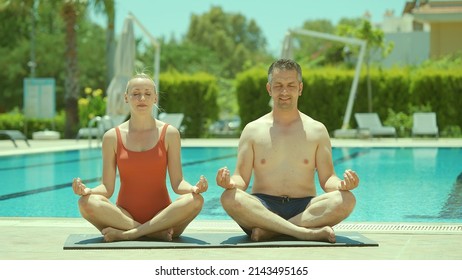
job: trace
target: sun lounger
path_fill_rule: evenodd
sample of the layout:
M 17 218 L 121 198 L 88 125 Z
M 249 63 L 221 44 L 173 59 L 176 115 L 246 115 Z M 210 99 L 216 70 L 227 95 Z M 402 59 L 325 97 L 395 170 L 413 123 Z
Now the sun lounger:
M 432 112 L 418 112 L 413 114 L 413 118 L 412 137 L 416 136 L 421 135 L 419 136 L 428 135 L 432 135 L 438 138 L 439 134 L 439 130 L 437 124 L 437 120 L 436 113 Z
M 30 146 L 30 145 L 27 138 L 23 133 L 18 130 L 0 130 L 0 135 L 4 135 L 8 137 L 13 143 L 15 147 L 18 147 L 15 140 L 24 140 L 29 148 Z
M 391 126 L 383 126 L 377 113 L 355 113 L 355 118 L 358 125 L 358 130 L 368 130 L 372 137 L 389 136 L 397 137 L 396 129 Z
M 96 138 L 100 140 L 102 139 L 102 137 L 106 131 L 113 127 L 113 123 L 112 119 L 108 116 L 104 116 L 102 117 L 98 116 L 96 117 L 95 117 L 89 121 L 88 127 L 84 127 L 79 129 L 78 134 L 77 132 L 76 140 L 79 140 L 81 138 L 85 138 L 85 137 L 89 139 L 89 143 L 91 146 L 91 140 L 92 138 Z
M 169 124 L 180 130 L 184 115 L 183 113 L 166 113 L 164 112 L 159 114 L 159 120 L 161 120 L 161 121 Z

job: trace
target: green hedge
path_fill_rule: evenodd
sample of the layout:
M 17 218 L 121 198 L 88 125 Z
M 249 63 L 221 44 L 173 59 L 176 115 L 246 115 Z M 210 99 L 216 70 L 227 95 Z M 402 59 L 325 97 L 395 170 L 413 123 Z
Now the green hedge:
M 164 111 L 168 113 L 175 113 L 179 112 L 184 113 L 185 117 L 183 121 L 185 129 L 182 137 L 193 138 L 200 138 L 207 135 L 207 129 L 210 122 L 218 118 L 219 109 L 217 103 L 218 88 L 217 81 L 215 77 L 205 73 L 197 73 L 193 75 L 182 74 L 175 72 L 161 74 L 159 80 L 159 90 L 160 94 L 159 99 L 160 112 Z
M 185 114 L 183 122 L 185 129 L 182 136 L 189 138 L 200 138 L 206 136 L 209 123 L 217 119 L 219 111 L 217 103 L 218 88 L 217 81 L 215 77 L 205 73 L 198 73 L 193 75 L 189 75 L 177 73 L 165 73 L 160 76 L 159 86 L 160 92 L 160 99 L 159 103 L 160 107 L 160 112 L 164 111 L 170 113 L 181 112 Z M 30 139 L 32 132 L 48 129 L 53 129 L 53 122 L 56 131 L 64 132 L 64 113 L 59 114 L 54 120 L 43 120 L 27 119 L 27 125 L 23 115 L 17 109 L 15 113 L 0 114 L 0 129 L 13 129 L 25 132 Z M 81 125 L 86 126 L 86 123 Z
M 462 69 L 444 70 L 418 69 L 413 71 L 406 69 L 393 69 L 382 71 L 375 69 L 370 74 L 372 89 L 373 111 L 378 113 L 383 123 L 395 126 L 402 136 L 409 136 L 411 123 L 410 118 L 414 111 L 435 111 L 437 116 L 441 136 L 461 136 L 462 112 Z M 208 125 L 218 118 L 220 110 L 217 104 L 218 89 L 217 78 L 205 73 L 190 75 L 173 72 L 160 75 L 160 111 L 171 113 L 180 112 L 185 113 L 183 138 L 199 138 L 207 136 Z M 299 101 L 299 110 L 324 123 L 330 132 L 341 127 L 354 75 L 354 71 L 331 68 L 303 69 L 304 89 Z M 270 98 L 266 90 L 267 74 L 265 68 L 257 67 L 239 74 L 235 81 L 235 85 L 242 127 L 272 110 L 269 105 Z M 14 129 L 26 132 L 29 139 L 34 131 L 49 129 L 64 131 L 64 113 L 60 112 L 53 120 L 40 120 L 28 119 L 27 123 L 22 114 L 17 110 L 12 113 L 0 114 L 0 129 Z M 354 129 L 356 125 L 353 113 L 368 111 L 367 78 L 363 70 L 358 86 L 357 94 L 349 124 Z
M 431 110 L 436 112 L 439 128 L 444 130 L 448 126 L 455 125 L 462 126 L 462 70 L 427 70 L 418 71 L 413 75 L 410 90 L 410 96 L 412 104 L 423 105 L 429 104 L 431 106 Z
M 266 89 L 267 75 L 266 69 L 258 68 L 254 68 L 242 73 L 238 74 L 236 78 L 236 86 L 237 98 L 239 106 L 239 113 L 241 120 L 241 128 L 251 121 L 254 120 L 271 111 L 271 107 L 269 106 L 270 97 Z
M 349 71 L 343 71 L 336 69 L 331 69 L 329 68 L 322 71 L 316 71 L 303 69 L 303 83 L 304 85 L 302 95 L 299 100 L 299 110 L 315 119 L 323 122 L 329 130 L 341 127 L 346 106 L 348 99 L 351 86 L 351 82 L 353 78 L 353 73 Z
M 462 123 L 462 70 L 442 70 L 434 71 L 426 69 L 412 71 L 408 69 L 391 69 L 386 71 L 375 69 L 370 72 L 372 91 L 372 103 L 373 111 L 378 113 L 382 121 L 386 122 L 390 114 L 390 110 L 404 114 L 411 115 L 418 108 L 426 108 L 437 113 L 437 119 L 440 131 L 459 131 Z M 304 86 L 302 95 L 299 100 L 299 109 L 306 114 L 324 123 L 330 132 L 340 128 L 342 124 L 354 75 L 354 71 L 330 68 L 321 69 L 303 69 L 303 78 Z M 270 110 L 268 104 L 269 98 L 266 89 L 267 74 L 264 68 L 254 68 L 240 74 L 236 81 L 236 86 L 241 118 L 243 127 L 250 121 L 255 119 Z M 353 128 L 357 127 L 354 117 L 355 112 L 368 112 L 367 77 L 363 70 L 358 84 L 357 93 L 349 125 Z M 402 124 L 396 124 L 396 129 L 402 129 Z M 451 136 L 449 132 L 446 136 Z
M 32 133 L 38 131 L 49 130 L 53 130 L 57 131 L 61 133 L 61 137 L 63 136 L 65 121 L 65 116 L 64 111 L 59 112 L 53 119 L 26 119 L 23 114 L 22 114 L 17 111 L 12 112 L 4 114 L 0 114 L 0 130 L 18 130 L 22 132 L 30 139 L 32 138 Z

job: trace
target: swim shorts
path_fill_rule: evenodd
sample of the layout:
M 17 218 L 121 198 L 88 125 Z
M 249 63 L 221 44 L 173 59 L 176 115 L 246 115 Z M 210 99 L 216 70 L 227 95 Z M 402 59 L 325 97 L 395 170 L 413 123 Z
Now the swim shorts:
M 298 198 L 290 198 L 286 196 L 275 196 L 264 194 L 256 193 L 251 195 L 255 196 L 268 210 L 269 210 L 287 220 L 299 214 L 304 211 L 310 202 L 314 198 L 313 196 Z M 240 227 L 245 231 L 247 235 L 251 236 L 251 230 Z

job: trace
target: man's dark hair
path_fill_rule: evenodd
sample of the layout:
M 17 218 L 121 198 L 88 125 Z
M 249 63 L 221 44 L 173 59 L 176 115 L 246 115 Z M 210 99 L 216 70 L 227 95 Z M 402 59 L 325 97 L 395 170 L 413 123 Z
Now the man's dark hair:
M 298 75 L 297 75 L 299 82 L 302 82 L 302 71 L 300 65 L 296 62 L 294 60 L 281 58 L 277 60 L 271 64 L 268 70 L 268 82 L 271 83 L 272 77 L 272 76 L 274 69 L 285 70 L 296 70 Z

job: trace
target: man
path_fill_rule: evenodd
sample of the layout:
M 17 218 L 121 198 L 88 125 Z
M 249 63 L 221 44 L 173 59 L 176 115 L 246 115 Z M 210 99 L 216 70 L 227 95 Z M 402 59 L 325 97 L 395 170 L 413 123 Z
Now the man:
M 268 72 L 267 90 L 273 102 L 273 108 L 271 112 L 247 124 L 240 136 L 236 169 L 232 177 L 227 167 L 218 170 L 216 179 L 218 185 L 225 189 L 221 197 L 221 203 L 226 211 L 254 241 L 266 240 L 279 235 L 289 235 L 302 240 L 315 240 L 335 242 L 335 234 L 332 227 L 349 216 L 356 203 L 355 197 L 350 191 L 358 186 L 359 178 L 353 170 L 346 170 L 341 180 L 335 173 L 332 160 L 332 152 L 330 140 L 327 130 L 323 124 L 298 111 L 298 100 L 303 88 L 301 68 L 296 62 L 286 59 L 279 59 L 271 65 Z M 325 193 L 317 196 L 314 179 L 315 172 L 317 172 L 321 186 Z M 252 194 L 246 193 L 253 171 L 254 175 Z

